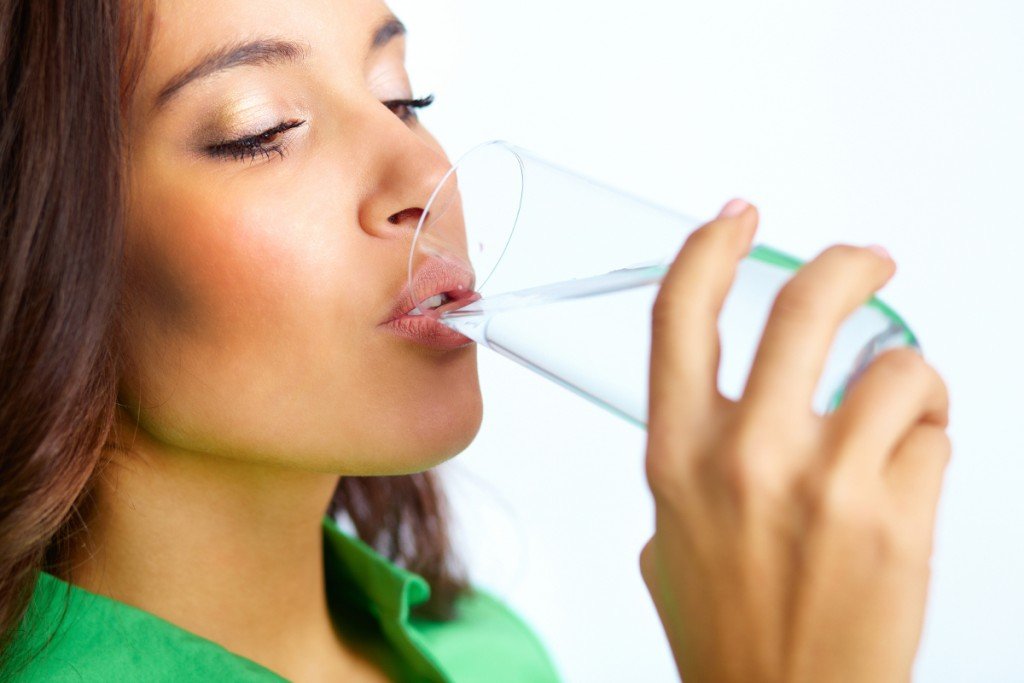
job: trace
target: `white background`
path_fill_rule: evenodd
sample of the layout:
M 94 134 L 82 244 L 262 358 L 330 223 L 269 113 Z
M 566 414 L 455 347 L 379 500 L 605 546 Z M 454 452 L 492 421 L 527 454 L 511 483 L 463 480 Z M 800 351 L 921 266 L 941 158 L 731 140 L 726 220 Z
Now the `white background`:
M 756 202 L 762 216 L 758 239 L 807 260 L 831 243 L 882 243 L 895 257 L 899 271 L 879 295 L 905 316 L 951 389 L 954 454 L 941 507 L 931 596 L 916 681 L 1024 681 L 1024 441 L 1022 429 L 1024 250 L 1024 4 L 1019 0 L 931 0 L 658 2 L 394 0 L 389 4 L 409 28 L 407 59 L 416 96 L 434 92 L 437 102 L 420 115 L 454 158 L 480 140 L 505 138 L 552 161 L 691 215 L 710 217 L 733 195 Z M 652 530 L 652 507 L 643 477 L 644 433 L 503 358 L 479 350 L 486 402 L 484 428 L 469 450 L 441 467 L 452 498 L 460 544 L 478 583 L 502 593 L 544 639 L 568 682 L 677 681 L 668 649 L 638 571 L 637 554 Z

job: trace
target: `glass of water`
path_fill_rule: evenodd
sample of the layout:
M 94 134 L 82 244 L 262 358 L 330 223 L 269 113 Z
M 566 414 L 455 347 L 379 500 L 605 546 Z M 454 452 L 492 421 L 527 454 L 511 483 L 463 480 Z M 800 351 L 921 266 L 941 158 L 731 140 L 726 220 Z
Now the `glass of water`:
M 651 334 L 651 311 L 660 282 L 687 237 L 704 222 L 631 195 L 544 160 L 506 141 L 482 142 L 458 159 L 432 192 L 419 219 L 409 257 L 409 289 L 417 306 L 413 314 L 425 315 L 553 381 L 638 426 L 646 428 Z M 741 261 L 718 322 L 722 350 L 718 381 L 723 396 L 740 398 L 776 294 L 803 262 L 767 245 L 757 243 Z M 871 297 L 840 326 L 810 408 L 822 415 L 838 408 L 848 387 L 879 352 L 896 346 L 921 346 L 902 318 L 876 297 Z M 452 301 L 424 287 L 422 273 L 441 262 L 475 275 L 475 295 Z

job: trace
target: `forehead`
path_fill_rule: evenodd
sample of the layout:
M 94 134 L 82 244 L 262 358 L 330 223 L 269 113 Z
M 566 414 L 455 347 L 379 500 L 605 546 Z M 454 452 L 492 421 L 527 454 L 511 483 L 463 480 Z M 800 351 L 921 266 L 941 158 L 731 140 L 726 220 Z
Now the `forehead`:
M 382 0 L 150 0 L 146 3 L 152 23 L 152 31 L 136 97 L 151 100 L 167 81 L 209 52 L 230 44 L 261 37 L 270 37 L 296 41 L 309 45 L 309 59 L 328 63 L 335 69 L 345 65 L 360 66 L 365 58 L 372 30 L 391 11 Z

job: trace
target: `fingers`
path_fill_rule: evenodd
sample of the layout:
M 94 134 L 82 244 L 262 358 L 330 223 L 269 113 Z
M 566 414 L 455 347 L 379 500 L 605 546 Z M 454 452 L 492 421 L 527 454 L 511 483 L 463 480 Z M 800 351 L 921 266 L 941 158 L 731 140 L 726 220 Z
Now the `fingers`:
M 794 415 L 811 414 L 813 397 L 838 327 L 846 317 L 866 302 L 895 272 L 895 262 L 868 249 L 847 245 L 833 245 L 799 269 L 778 294 L 761 339 L 740 404 L 756 415 L 760 414 L 767 423 L 784 423 Z
M 858 380 L 849 388 L 843 403 L 827 420 L 830 442 L 835 445 L 830 451 L 838 460 L 853 460 L 878 473 L 885 470 L 895 449 L 920 422 L 943 428 L 948 424 L 949 397 L 947 387 L 938 372 L 914 349 L 898 348 L 885 351 L 873 360 Z
M 720 397 L 717 386 L 718 363 L 720 351 L 717 325 L 719 313 L 734 279 L 738 262 L 748 252 L 757 224 L 757 210 L 741 200 L 734 200 L 725 206 L 719 217 L 698 229 L 689 236 L 664 277 L 652 311 L 652 336 L 649 405 L 649 432 L 652 426 L 685 422 L 689 424 L 705 419 Z

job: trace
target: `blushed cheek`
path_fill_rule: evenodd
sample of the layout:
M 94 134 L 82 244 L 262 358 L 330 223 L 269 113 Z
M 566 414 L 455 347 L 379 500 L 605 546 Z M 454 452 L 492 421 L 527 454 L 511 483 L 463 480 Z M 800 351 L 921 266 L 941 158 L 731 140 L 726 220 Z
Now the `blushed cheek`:
M 200 194 L 190 194 L 187 201 L 150 202 L 149 216 L 159 217 L 133 227 L 136 232 L 130 248 L 131 294 L 138 303 L 137 315 L 148 326 L 170 338 L 185 338 L 191 348 L 234 350 L 287 336 L 287 330 L 316 325 L 316 320 L 338 305 L 346 270 L 343 256 L 358 245 L 344 244 L 338 236 L 343 230 L 326 226 L 325 217 L 298 216 L 292 206 L 274 207 L 239 200 L 229 207 Z
M 197 352 L 207 354 L 214 349 L 238 351 L 232 328 L 245 328 L 243 310 L 254 308 L 244 303 L 243 289 L 254 286 L 245 255 L 231 250 L 231 235 L 239 227 L 215 215 L 202 215 L 194 201 L 172 206 L 150 206 L 149 219 L 130 225 L 126 290 L 128 313 L 129 353 L 136 356 L 150 374 L 193 363 Z

